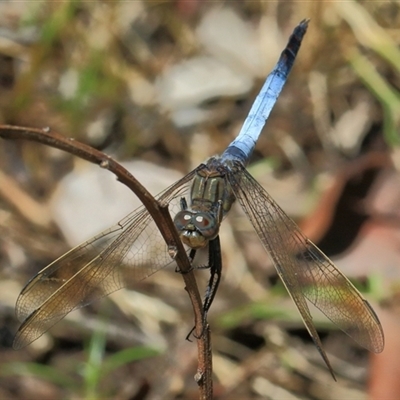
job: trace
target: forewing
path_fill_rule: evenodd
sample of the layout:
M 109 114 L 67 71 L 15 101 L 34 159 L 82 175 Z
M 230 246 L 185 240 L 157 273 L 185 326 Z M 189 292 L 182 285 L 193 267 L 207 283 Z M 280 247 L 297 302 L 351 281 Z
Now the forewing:
M 132 282 L 139 281 L 149 276 L 172 262 L 168 249 L 156 225 L 146 209 L 142 206 L 128 215 L 116 225 L 73 249 L 59 258 L 41 271 L 24 287 L 17 300 L 16 311 L 17 316 L 23 323 L 17 333 L 14 343 L 14 348 L 21 348 L 35 340 L 66 315 L 73 310 L 82 307 L 127 285 Z M 181 197 L 187 195 L 195 171 L 193 171 L 156 197 L 159 201 L 168 203 L 170 212 L 172 216 L 179 211 L 179 202 Z
M 311 317 L 305 297 L 326 315 L 330 320 L 362 346 L 373 352 L 378 353 L 382 351 L 384 346 L 384 338 L 381 325 L 375 313 L 369 304 L 351 283 L 335 266 L 300 230 L 297 226 L 249 173 L 243 166 L 236 166 L 234 170 L 227 176 L 237 199 L 250 220 L 263 245 L 270 255 L 279 275 L 298 308 L 307 328 L 318 346 L 321 345 Z

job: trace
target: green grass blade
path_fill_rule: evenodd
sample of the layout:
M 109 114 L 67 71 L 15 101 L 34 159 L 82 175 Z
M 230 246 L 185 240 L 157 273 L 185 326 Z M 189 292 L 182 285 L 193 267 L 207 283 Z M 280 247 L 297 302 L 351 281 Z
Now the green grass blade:
M 75 380 L 70 378 L 64 374 L 58 369 L 54 367 L 50 366 L 43 365 L 38 363 L 22 362 L 11 362 L 1 368 L 1 374 L 4 376 L 18 375 L 19 376 L 33 376 L 44 380 L 65 388 L 70 389 L 76 387 L 77 383 Z
M 116 369 L 127 364 L 131 362 L 138 361 L 143 359 L 157 356 L 162 353 L 160 351 L 150 347 L 142 346 L 140 347 L 134 347 L 122 350 L 108 357 L 104 361 L 102 367 L 101 376 L 104 376 Z

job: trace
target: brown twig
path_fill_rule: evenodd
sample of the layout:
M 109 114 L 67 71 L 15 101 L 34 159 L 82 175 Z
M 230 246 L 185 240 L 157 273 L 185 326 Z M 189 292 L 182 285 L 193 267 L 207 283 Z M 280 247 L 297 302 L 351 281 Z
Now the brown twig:
M 200 400 L 206 400 L 212 399 L 212 369 L 209 327 L 203 328 L 203 311 L 202 302 L 194 275 L 191 271 L 191 265 L 170 215 L 168 209 L 168 204 L 161 204 L 138 182 L 134 176 L 111 157 L 87 145 L 62 135 L 47 128 L 42 129 L 5 125 L 0 125 L 0 137 L 13 140 L 21 139 L 36 142 L 60 149 L 90 162 L 97 164 L 115 174 L 118 180 L 129 188 L 135 193 L 151 215 L 159 230 L 172 253 L 181 271 L 194 312 L 195 326 L 198 348 L 198 371 L 196 375 L 196 380 L 199 386 Z

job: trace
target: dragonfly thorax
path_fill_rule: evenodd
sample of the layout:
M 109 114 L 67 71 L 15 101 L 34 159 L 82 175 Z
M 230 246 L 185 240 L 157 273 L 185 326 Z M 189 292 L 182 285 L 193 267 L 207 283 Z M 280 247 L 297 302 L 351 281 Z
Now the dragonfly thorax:
M 174 222 L 183 243 L 194 249 L 198 249 L 207 245 L 209 241 L 216 238 L 219 232 L 219 228 L 223 218 L 230 209 L 235 199 L 229 183 L 226 179 L 227 170 L 218 157 L 212 157 L 206 163 L 199 166 L 193 179 L 190 192 L 190 207 L 187 206 L 186 199 L 182 199 L 181 204 L 182 210 L 175 215 Z

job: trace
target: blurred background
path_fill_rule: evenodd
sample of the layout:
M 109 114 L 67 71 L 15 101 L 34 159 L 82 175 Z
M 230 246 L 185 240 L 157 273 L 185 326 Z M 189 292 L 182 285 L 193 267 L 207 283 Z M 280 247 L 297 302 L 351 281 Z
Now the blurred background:
M 400 392 L 399 294 L 400 290 L 400 133 L 400 2 L 212 1 L 193 0 L 139 1 L 4 1 L 0 3 L 0 123 L 51 129 L 94 146 L 122 162 L 154 195 L 161 191 L 210 156 L 221 153 L 234 138 L 264 80 L 276 62 L 294 27 L 304 18 L 312 19 L 290 77 L 255 149 L 249 171 L 306 233 L 362 291 L 381 319 L 386 337 L 386 349 L 378 356 L 369 354 L 317 313 L 312 314 L 339 382 L 333 381 L 247 219 L 236 206 L 222 225 L 223 278 L 209 317 L 212 331 L 215 399 L 394 399 Z M 128 290 L 123 289 L 101 301 L 74 312 L 31 345 L 20 351 L 11 350 L 12 341 L 19 324 L 14 314 L 15 301 L 25 282 L 67 250 L 115 223 L 140 204 L 133 194 L 108 172 L 55 149 L 31 143 L 0 140 L 0 399 L 84 399 L 196 399 L 196 344 L 184 341 L 194 322 L 182 279 L 170 266 Z M 209 276 L 207 270 L 196 272 L 202 292 Z

